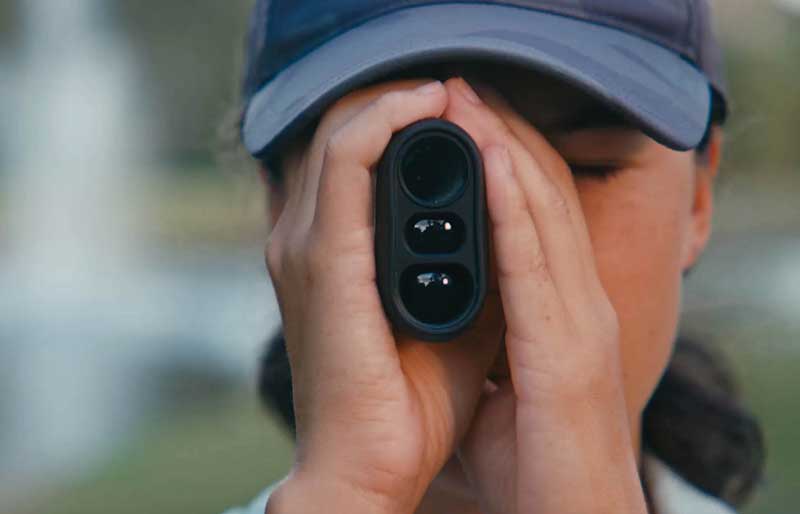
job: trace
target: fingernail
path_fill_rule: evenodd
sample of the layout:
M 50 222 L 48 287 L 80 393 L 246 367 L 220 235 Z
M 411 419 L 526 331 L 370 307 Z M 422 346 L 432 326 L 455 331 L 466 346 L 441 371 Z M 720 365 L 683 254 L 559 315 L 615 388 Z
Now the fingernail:
M 444 85 L 439 81 L 434 81 L 420 87 L 415 91 L 419 94 L 424 95 L 429 95 L 436 94 Z
M 466 81 L 467 80 L 462 79 L 461 81 L 462 91 L 465 97 L 468 101 L 474 105 L 481 105 L 482 102 L 480 98 L 474 90 Z

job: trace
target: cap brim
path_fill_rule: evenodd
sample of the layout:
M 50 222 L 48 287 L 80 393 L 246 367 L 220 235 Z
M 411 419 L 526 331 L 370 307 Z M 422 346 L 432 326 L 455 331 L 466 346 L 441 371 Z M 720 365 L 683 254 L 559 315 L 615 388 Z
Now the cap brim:
M 503 60 L 554 75 L 578 87 L 621 112 L 653 139 L 673 149 L 688 150 L 698 145 L 706 131 L 711 111 L 711 88 L 703 73 L 677 54 L 651 41 L 614 28 L 577 19 L 519 7 L 484 4 L 455 4 L 405 8 L 373 19 L 340 34 L 296 61 L 278 74 L 253 96 L 244 115 L 242 133 L 244 143 L 250 154 L 262 156 L 323 112 L 325 108 L 349 91 L 395 70 L 419 62 L 463 58 L 486 58 Z

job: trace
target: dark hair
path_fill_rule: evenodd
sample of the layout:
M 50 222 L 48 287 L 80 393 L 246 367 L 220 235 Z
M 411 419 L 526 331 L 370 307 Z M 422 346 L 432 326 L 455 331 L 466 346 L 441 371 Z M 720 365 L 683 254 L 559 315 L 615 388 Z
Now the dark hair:
M 642 421 L 643 443 L 648 449 L 698 488 L 735 506 L 743 506 L 762 479 L 765 457 L 765 448 L 762 430 L 757 418 L 744 406 L 730 368 L 721 354 L 708 344 L 702 344 L 688 337 L 681 337 L 676 342 L 675 351 L 667 369 L 644 411 Z

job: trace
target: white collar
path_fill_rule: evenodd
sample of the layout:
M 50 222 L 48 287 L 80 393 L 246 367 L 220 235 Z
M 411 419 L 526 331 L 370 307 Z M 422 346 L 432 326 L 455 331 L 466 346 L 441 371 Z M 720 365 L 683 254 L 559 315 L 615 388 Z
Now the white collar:
M 647 452 L 643 452 L 643 464 L 651 494 L 658 514 L 735 514 L 734 510 L 722 501 L 705 493 L 688 482 L 655 456 Z

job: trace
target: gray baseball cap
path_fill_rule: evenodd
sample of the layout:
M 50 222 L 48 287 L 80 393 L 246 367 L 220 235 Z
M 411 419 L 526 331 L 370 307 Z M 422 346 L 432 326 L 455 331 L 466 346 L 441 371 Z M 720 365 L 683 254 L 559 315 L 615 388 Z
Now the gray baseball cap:
M 241 124 L 242 139 L 250 154 L 264 159 L 322 114 L 330 104 L 353 89 L 410 65 L 460 59 L 491 59 L 527 67 L 554 76 L 586 92 L 624 116 L 655 140 L 675 150 L 688 150 L 699 145 L 711 122 L 722 122 L 726 116 L 726 95 L 720 50 L 711 28 L 710 9 L 706 0 L 516 0 L 469 2 L 418 0 L 257 0 L 250 22 L 243 96 L 245 101 Z

